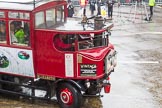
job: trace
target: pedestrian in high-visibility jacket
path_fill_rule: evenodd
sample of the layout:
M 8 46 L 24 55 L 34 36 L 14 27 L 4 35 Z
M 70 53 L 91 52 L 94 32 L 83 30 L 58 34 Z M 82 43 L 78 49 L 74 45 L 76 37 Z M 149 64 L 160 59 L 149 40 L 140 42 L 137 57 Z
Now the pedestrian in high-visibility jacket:
M 152 20 L 153 12 L 153 8 L 155 5 L 155 0 L 149 0 L 150 11 L 150 15 L 149 20 Z
M 83 9 L 83 16 L 86 16 L 86 6 L 88 2 L 87 0 L 80 0 L 80 5 Z

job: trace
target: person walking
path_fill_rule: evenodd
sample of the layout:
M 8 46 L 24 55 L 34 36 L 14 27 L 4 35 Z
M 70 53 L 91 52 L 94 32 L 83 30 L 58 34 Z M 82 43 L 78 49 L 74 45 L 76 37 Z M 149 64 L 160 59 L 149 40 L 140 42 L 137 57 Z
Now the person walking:
M 155 0 L 149 0 L 150 13 L 149 21 L 153 20 L 152 19 L 153 13 L 153 8 L 155 5 Z

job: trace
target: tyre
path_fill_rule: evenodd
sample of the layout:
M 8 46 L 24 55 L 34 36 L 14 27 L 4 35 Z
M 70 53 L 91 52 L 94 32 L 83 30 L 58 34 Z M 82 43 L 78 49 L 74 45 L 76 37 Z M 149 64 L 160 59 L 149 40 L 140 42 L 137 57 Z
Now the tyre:
M 58 102 L 61 108 L 80 108 L 82 99 L 82 96 L 80 92 L 76 87 L 69 83 L 61 83 L 61 85 L 60 83 L 56 89 L 56 94 Z

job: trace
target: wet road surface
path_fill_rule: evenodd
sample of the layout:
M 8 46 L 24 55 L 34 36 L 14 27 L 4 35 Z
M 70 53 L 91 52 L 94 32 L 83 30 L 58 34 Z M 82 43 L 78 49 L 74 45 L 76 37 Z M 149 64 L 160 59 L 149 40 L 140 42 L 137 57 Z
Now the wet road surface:
M 148 23 L 146 22 L 139 23 L 129 24 L 131 22 L 121 23 L 119 25 L 114 27 L 112 33 L 112 37 L 111 35 L 110 40 L 116 47 L 117 52 L 118 50 L 118 64 L 117 68 L 113 74 L 111 76 L 111 80 L 112 86 L 111 93 L 104 97 L 102 100 L 104 108 L 122 108 L 120 107 L 127 108 L 161 108 L 162 106 L 162 51 L 162 23 L 156 23 L 159 21 L 159 17 L 162 18 L 162 16 L 156 17 L 153 21 Z M 141 21 L 136 21 L 139 22 Z
M 121 106 L 125 108 L 161 108 L 162 104 L 160 102 L 162 98 L 161 95 L 162 94 L 160 86 L 162 83 L 158 81 L 162 81 L 162 75 L 160 69 L 162 65 L 161 61 L 161 57 L 159 57 L 160 53 L 162 56 L 162 42 L 161 44 L 162 39 L 161 35 L 151 35 L 147 34 L 145 35 L 139 35 L 121 36 L 119 39 L 119 36 L 115 37 L 111 37 L 111 39 L 117 47 L 116 47 L 119 52 L 118 53 L 118 65 L 116 71 L 112 75 L 111 80 L 112 86 L 111 93 L 102 99 L 103 101 L 104 108 L 120 108 Z
M 162 18 L 162 16 L 160 16 L 156 18 L 151 22 L 144 22 L 131 24 L 127 21 L 124 23 L 121 22 L 116 24 L 117 26 L 114 27 L 112 33 L 112 37 L 111 35 L 110 40 L 116 47 L 117 52 L 118 50 L 118 64 L 117 68 L 113 74 L 111 76 L 111 80 L 112 86 L 111 93 L 104 97 L 102 100 L 104 108 L 122 108 L 120 107 L 127 108 L 161 108 L 162 106 L 162 51 L 162 23 L 159 22 L 159 18 Z M 159 8 L 158 10 L 157 8 L 156 12 L 159 12 Z M 137 22 L 141 22 L 140 21 L 136 19 Z M 154 14 L 159 15 L 159 13 Z
M 112 30 L 112 35 L 110 38 L 110 42 L 114 44 L 116 49 L 118 52 L 118 64 L 116 68 L 114 73 L 111 74 L 111 82 L 112 86 L 110 94 L 101 93 L 105 96 L 101 99 L 97 98 L 89 98 L 85 99 L 83 108 L 162 108 L 162 24 L 160 20 L 161 16 L 159 16 L 159 9 L 156 9 L 154 15 L 159 17 L 154 18 L 152 22 L 146 22 L 142 20 L 136 19 L 137 23 L 133 23 L 129 21 L 124 17 L 122 17 L 122 21 L 114 19 L 114 27 Z M 31 103 L 31 101 L 27 99 L 15 99 L 15 97 L 10 98 L 9 96 L 0 97 L 0 108 L 38 108 L 36 107 L 43 108 L 59 108 L 56 102 L 38 101 Z

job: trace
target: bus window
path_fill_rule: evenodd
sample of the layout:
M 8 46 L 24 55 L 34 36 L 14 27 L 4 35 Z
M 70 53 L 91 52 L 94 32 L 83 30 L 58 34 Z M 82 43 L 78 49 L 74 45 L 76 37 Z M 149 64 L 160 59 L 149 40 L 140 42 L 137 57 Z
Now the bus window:
M 5 18 L 5 15 L 3 11 L 0 11 L 0 18 Z
M 30 17 L 29 13 L 15 12 L 9 12 L 8 15 L 9 13 L 9 18 L 13 18 L 22 19 L 26 19 L 26 20 L 30 19 Z
M 6 25 L 5 21 L 1 20 L 0 21 L 0 43 L 6 43 Z
M 57 7 L 57 17 L 56 21 L 59 22 L 64 22 L 64 7 L 62 5 L 61 7 Z
M 42 11 L 35 14 L 35 27 L 38 28 L 46 28 L 44 20 L 44 12 Z
M 74 36 L 63 34 L 57 34 L 54 38 L 54 44 L 56 49 L 62 51 L 74 51 L 74 44 L 75 46 L 74 41 Z
M 9 33 L 10 31 L 10 36 L 11 44 L 18 45 L 20 45 L 29 46 L 30 42 L 30 32 L 29 25 L 30 27 L 29 22 L 21 21 L 17 21 L 13 20 L 15 21 L 10 21 L 9 27 L 10 27 Z
M 49 9 L 51 10 L 47 10 L 46 13 L 46 24 L 47 28 L 53 27 L 55 24 L 55 20 L 56 22 L 55 17 L 55 9 Z

